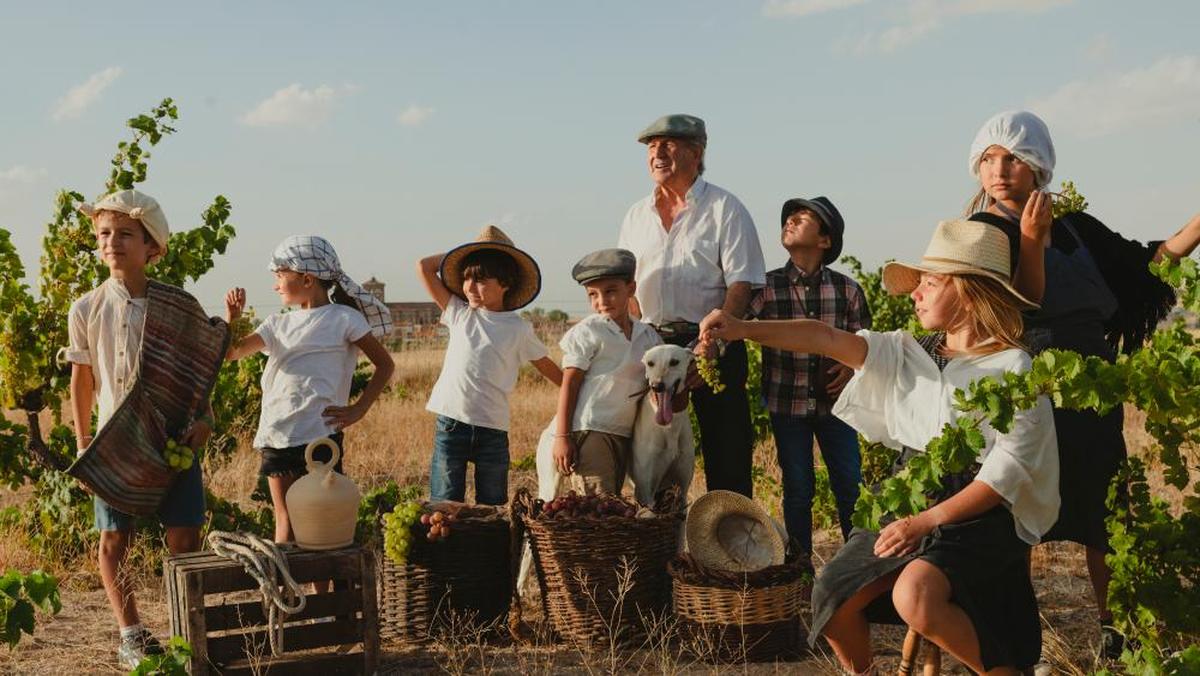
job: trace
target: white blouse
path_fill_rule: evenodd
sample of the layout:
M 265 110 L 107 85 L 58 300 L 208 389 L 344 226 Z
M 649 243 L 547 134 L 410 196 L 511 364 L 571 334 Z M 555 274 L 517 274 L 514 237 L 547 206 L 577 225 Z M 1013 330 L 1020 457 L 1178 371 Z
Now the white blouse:
M 1001 376 L 1006 372 L 1025 373 L 1032 363 L 1028 354 L 1015 348 L 989 355 L 952 358 L 942 371 L 912 336 L 900 331 L 881 333 L 864 330 L 857 333 L 868 341 L 868 351 L 864 366 L 856 371 L 833 407 L 833 413 L 860 432 L 866 439 L 899 449 L 903 446 L 922 451 L 930 440 L 941 433 L 943 426 L 956 420 L 961 413 L 954 408 L 954 392 L 959 389 L 966 390 L 972 382 L 990 376 Z M 1014 517 L 1017 535 L 1028 544 L 1036 544 L 1057 520 L 1059 508 L 1059 464 L 1051 403 L 1044 395 L 1032 409 L 1016 412 L 1010 432 L 1001 434 L 985 423 L 981 428 L 985 438 L 980 470 L 976 478 L 996 490 Z

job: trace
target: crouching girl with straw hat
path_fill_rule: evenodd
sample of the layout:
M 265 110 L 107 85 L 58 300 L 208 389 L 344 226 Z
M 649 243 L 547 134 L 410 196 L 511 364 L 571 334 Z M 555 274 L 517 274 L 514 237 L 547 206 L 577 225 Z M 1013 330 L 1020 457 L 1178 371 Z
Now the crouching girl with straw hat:
M 820 572 L 814 587 L 811 641 L 824 634 L 844 668 L 855 673 L 874 673 L 868 621 L 902 621 L 979 673 L 1015 673 L 1036 663 L 1041 647 L 1039 619 L 1027 561 L 1029 550 L 1054 523 L 1059 508 L 1058 465 L 1050 402 L 1043 396 L 1035 407 L 1018 413 L 1008 434 L 984 425 L 985 446 L 976 465 L 959 475 L 942 478 L 945 487 L 922 513 L 888 523 L 879 533 L 855 528 L 846 544 Z M 1018 341 L 1022 331 L 1021 309 L 1035 307 L 1010 284 L 1019 243 L 994 226 L 970 221 L 950 221 L 939 224 L 920 264 L 888 263 L 882 277 L 890 294 L 910 293 L 921 325 L 934 333 L 919 339 L 901 331 L 848 333 L 814 320 L 744 322 L 716 310 L 702 322 L 702 340 L 750 339 L 780 349 L 827 355 L 856 370 L 832 411 L 868 439 L 901 450 L 897 468 L 915 455 L 960 413 L 954 408 L 954 393 L 980 379 L 1029 370 L 1031 360 Z

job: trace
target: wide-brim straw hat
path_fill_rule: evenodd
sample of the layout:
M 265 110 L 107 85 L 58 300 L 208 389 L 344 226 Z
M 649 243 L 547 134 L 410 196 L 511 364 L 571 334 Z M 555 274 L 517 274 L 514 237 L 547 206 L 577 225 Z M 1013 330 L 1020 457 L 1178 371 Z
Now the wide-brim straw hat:
M 892 295 L 910 294 L 918 285 L 922 273 L 984 276 L 997 281 L 1012 297 L 1017 306 L 1022 309 L 1037 309 L 1039 305 L 1024 296 L 1012 286 L 1012 270 L 1009 236 L 1001 229 L 981 222 L 966 220 L 948 220 L 939 223 L 920 263 L 910 264 L 893 261 L 886 264 L 882 270 L 882 279 L 885 289 Z
M 771 566 L 784 564 L 786 547 L 784 538 L 771 518 L 760 505 L 746 496 L 727 490 L 714 490 L 697 499 L 689 509 L 685 526 L 685 535 L 688 551 L 693 560 L 705 567 L 734 572 L 752 572 Z
M 445 255 L 440 265 L 440 276 L 451 293 L 466 300 L 463 290 L 463 259 L 473 252 L 486 249 L 496 250 L 510 255 L 515 261 L 517 268 L 517 279 L 513 287 L 509 289 L 505 296 L 505 309 L 509 311 L 520 309 L 534 300 L 540 292 L 541 280 L 540 268 L 530 255 L 517 248 L 505 233 L 493 225 L 486 225 L 474 242 L 456 247 Z

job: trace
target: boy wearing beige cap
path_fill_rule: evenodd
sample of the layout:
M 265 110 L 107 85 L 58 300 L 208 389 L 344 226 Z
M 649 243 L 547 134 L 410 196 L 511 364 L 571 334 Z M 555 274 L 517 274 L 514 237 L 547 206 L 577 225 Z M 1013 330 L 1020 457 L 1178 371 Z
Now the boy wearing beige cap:
M 147 266 L 159 260 L 167 251 L 169 224 L 155 199 L 136 190 L 122 190 L 80 209 L 93 220 L 99 255 L 111 274 L 107 280 L 75 301 L 70 308 L 68 361 L 72 364 L 70 397 L 77 443 L 81 455 L 92 442 L 90 423 L 94 403 L 99 407 L 98 428 L 103 428 L 130 392 L 139 376 L 144 331 L 147 319 Z M 133 516 L 118 510 L 97 495 L 94 499 L 95 524 L 100 533 L 98 563 L 107 597 L 122 633 L 117 657 L 123 669 L 133 669 L 145 654 L 163 652 L 157 640 L 141 625 L 128 574 L 123 570 L 133 528 Z M 198 550 L 205 513 L 204 493 L 199 462 L 182 471 L 159 507 L 158 516 L 166 528 L 166 543 L 173 554 Z M 211 434 L 211 413 L 207 412 L 190 423 L 179 441 L 192 448 L 200 448 Z

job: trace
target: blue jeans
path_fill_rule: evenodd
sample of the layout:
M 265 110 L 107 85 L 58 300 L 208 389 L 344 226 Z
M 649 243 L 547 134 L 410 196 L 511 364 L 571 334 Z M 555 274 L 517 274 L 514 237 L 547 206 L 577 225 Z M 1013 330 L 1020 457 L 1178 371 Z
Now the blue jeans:
M 810 417 L 796 417 L 771 414 L 771 422 L 782 475 L 784 520 L 789 537 L 795 538 L 806 551 L 812 551 L 812 504 L 815 492 L 815 479 L 813 449 L 814 434 L 818 442 L 834 496 L 843 537 L 847 538 L 852 526 L 851 521 L 861 482 L 861 464 L 860 451 L 855 430 L 833 415 Z
M 507 483 L 509 467 L 509 453 L 508 436 L 506 431 L 467 424 L 445 416 L 437 415 L 433 454 L 430 472 L 430 501 L 463 501 L 465 496 L 467 462 L 474 462 L 475 468 L 476 503 L 503 506 L 507 501 Z

